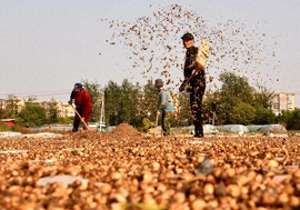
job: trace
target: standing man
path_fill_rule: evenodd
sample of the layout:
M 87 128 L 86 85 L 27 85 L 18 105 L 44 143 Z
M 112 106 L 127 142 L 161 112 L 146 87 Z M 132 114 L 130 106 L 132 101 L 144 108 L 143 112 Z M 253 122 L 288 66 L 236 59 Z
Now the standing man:
M 194 36 L 190 33 L 185 33 L 181 38 L 183 42 L 183 46 L 187 49 L 184 67 L 184 80 L 182 84 L 179 88 L 180 92 L 185 91 L 185 90 L 190 93 L 190 104 L 192 115 L 193 121 L 195 128 L 195 133 L 194 137 L 201 138 L 204 136 L 203 129 L 202 105 L 202 101 L 205 90 L 206 85 L 205 76 L 205 70 L 204 66 L 200 63 L 196 61 L 198 54 L 198 48 L 194 46 Z
M 162 80 L 160 79 L 156 79 L 155 82 L 155 86 L 158 92 L 159 98 L 158 103 L 158 107 L 157 118 L 160 114 L 161 118 L 161 122 L 162 132 L 164 136 L 167 136 L 171 134 L 171 124 L 170 119 L 175 110 L 173 101 L 172 96 L 170 91 L 163 88 L 164 85 Z
M 92 99 L 89 93 L 86 89 L 84 89 L 82 84 L 80 83 L 76 83 L 72 92 L 71 95 L 69 103 L 71 106 L 74 100 L 76 108 L 76 109 L 80 116 L 76 113 L 75 114 L 73 122 L 73 127 L 72 131 L 75 132 L 77 132 L 79 128 L 81 120 L 80 117 L 81 115 L 82 120 L 86 123 L 83 123 L 83 129 L 87 129 L 86 125 L 87 125 L 90 119 L 90 116 L 92 112 Z

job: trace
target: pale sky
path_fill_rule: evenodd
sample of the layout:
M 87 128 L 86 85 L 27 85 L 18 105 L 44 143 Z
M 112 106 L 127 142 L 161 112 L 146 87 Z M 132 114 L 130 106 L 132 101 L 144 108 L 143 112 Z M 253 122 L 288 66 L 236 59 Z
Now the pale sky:
M 208 20 L 236 19 L 249 24 L 259 23 L 261 27 L 268 36 L 275 38 L 279 45 L 278 58 L 282 63 L 278 66 L 280 73 L 274 76 L 279 77 L 280 81 L 276 83 L 266 83 L 267 87 L 277 91 L 288 91 L 297 93 L 297 105 L 300 106 L 300 40 L 300 0 L 225 0 L 186 0 L 182 1 L 118 0 L 105 1 L 101 0 L 50 0 L 46 1 L 36 0 L 0 0 L 0 98 L 4 98 L 8 94 L 12 94 L 24 96 L 35 95 L 45 98 L 52 97 L 67 100 L 70 91 L 74 83 L 83 79 L 98 81 L 103 87 L 108 80 L 121 81 L 131 74 L 120 67 L 126 57 L 118 47 L 113 48 L 106 45 L 105 41 L 110 35 L 108 30 L 99 20 L 104 17 L 131 21 L 140 16 L 151 14 L 152 10 L 148 5 L 165 6 L 174 3 L 184 5 L 196 11 Z M 97 55 L 101 51 L 103 55 Z M 271 76 L 274 72 L 268 72 Z

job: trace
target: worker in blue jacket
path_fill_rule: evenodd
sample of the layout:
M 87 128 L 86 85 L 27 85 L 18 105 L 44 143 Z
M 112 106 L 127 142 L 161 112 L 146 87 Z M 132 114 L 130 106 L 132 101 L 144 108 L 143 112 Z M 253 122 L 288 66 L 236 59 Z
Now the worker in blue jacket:
M 170 135 L 171 128 L 171 124 L 170 119 L 175 111 L 175 109 L 173 100 L 170 89 L 169 91 L 163 88 L 164 84 L 162 80 L 161 79 L 157 79 L 156 81 L 155 79 L 155 86 L 159 94 L 158 107 L 157 106 L 158 110 L 157 115 L 160 115 L 161 117 L 161 124 L 164 137 Z

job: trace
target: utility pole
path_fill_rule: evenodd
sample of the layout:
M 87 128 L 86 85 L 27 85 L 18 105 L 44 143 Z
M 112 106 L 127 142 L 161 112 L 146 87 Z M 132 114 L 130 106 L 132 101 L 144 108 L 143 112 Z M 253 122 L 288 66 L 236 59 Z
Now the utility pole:
M 106 127 L 105 126 L 105 102 L 104 91 L 102 94 L 101 104 L 100 111 L 99 127 L 99 131 L 102 132 L 103 130 L 102 128 Z

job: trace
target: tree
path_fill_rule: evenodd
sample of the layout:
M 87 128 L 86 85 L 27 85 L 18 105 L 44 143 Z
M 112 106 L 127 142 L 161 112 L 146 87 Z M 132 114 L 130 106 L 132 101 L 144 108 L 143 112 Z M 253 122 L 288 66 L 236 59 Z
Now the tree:
M 104 90 L 105 96 L 105 114 L 106 124 L 111 125 L 115 125 L 119 124 L 120 120 L 120 119 L 118 115 L 120 108 L 121 89 L 118 85 L 118 84 L 112 81 L 109 81 L 107 86 L 105 88 L 105 92 Z
M 232 97 L 239 98 L 241 101 L 249 103 L 252 101 L 253 97 L 254 88 L 249 85 L 247 77 L 242 77 L 235 74 L 231 72 L 225 72 L 220 75 L 220 80 L 223 84 L 221 90 L 223 96 L 228 97 Z
M 255 107 L 255 117 L 253 121 L 254 124 L 271 124 L 275 122 L 276 118 L 275 114 L 273 112 L 270 108 L 266 108 L 261 105 L 259 107 L 259 105 Z
M 157 110 L 158 100 L 158 93 L 154 85 L 154 83 L 152 80 L 148 80 L 146 84 L 143 88 L 143 94 L 141 95 L 140 102 L 140 112 L 142 116 L 142 118 L 148 118 L 150 121 L 155 122 Z
M 251 123 L 254 120 L 255 116 L 255 108 L 249 104 L 241 101 L 234 106 L 231 115 L 230 123 L 237 124 L 243 124 L 247 125 Z
M 40 126 L 44 125 L 47 121 L 46 113 L 46 109 L 41 106 L 38 104 L 31 101 L 29 101 L 25 103 L 25 106 L 21 111 L 18 116 L 18 120 L 23 126 L 30 127 Z
M 292 130 L 300 130 L 300 109 L 296 109 L 293 111 L 292 112 L 291 118 L 288 119 L 287 124 L 287 129 Z
M 289 130 L 300 130 L 300 109 L 296 109 L 293 111 L 285 111 L 281 113 L 278 117 L 278 121 L 281 123 L 285 124 L 286 128 Z
M 0 109 L 0 119 L 3 118 L 5 118 L 5 113 L 4 109 Z
M 7 115 L 9 115 L 5 117 L 10 117 L 14 118 L 17 117 L 19 109 L 18 104 L 19 100 L 20 101 L 16 96 L 10 95 L 9 95 L 7 100 L 6 102 L 6 106 L 5 110 Z
M 136 125 L 140 119 L 137 119 L 139 114 L 138 111 L 138 104 L 140 96 L 138 84 L 134 85 L 131 83 L 126 79 L 122 81 L 121 90 L 121 94 L 119 110 L 119 118 L 120 122 L 125 122 L 129 123 L 133 125 Z
M 188 126 L 192 124 L 192 120 L 190 107 L 189 100 L 189 95 L 183 93 L 178 95 L 179 109 L 179 117 L 177 121 L 177 126 Z
M 59 121 L 59 117 L 57 103 L 56 101 L 52 99 L 51 101 L 47 103 L 46 115 L 47 117 L 47 123 L 58 123 Z
M 123 122 L 126 122 L 135 126 L 142 126 L 142 118 L 143 114 L 141 112 L 140 106 L 141 106 L 140 102 L 142 97 L 141 88 L 138 84 L 134 84 L 130 83 L 126 78 L 120 87 L 117 83 L 110 81 L 105 89 L 105 96 L 106 118 L 108 124 L 113 125 L 117 125 Z
M 220 89 L 214 92 L 208 93 L 205 102 L 205 108 L 206 112 L 211 110 L 215 110 L 218 119 L 218 123 L 225 124 L 239 123 L 244 124 L 255 123 L 259 124 L 270 123 L 274 122 L 275 117 L 271 110 L 271 105 L 273 94 L 273 92 L 269 91 L 264 87 L 260 86 L 256 89 L 249 84 L 247 78 L 236 75 L 231 72 L 227 72 L 220 75 L 220 81 L 223 83 Z
M 101 99 L 103 92 L 100 87 L 100 85 L 96 82 L 91 82 L 87 80 L 84 80 L 83 83 L 84 87 L 87 89 L 90 94 L 92 98 L 93 104 L 93 111 L 91 117 L 91 121 L 95 122 L 99 121 L 100 117 Z
M 214 97 L 211 98 L 211 100 L 216 100 L 213 102 L 209 102 L 216 105 L 217 115 L 220 123 L 230 124 L 235 123 L 240 120 L 238 116 L 238 110 L 243 111 L 247 111 L 244 109 L 250 110 L 250 107 L 244 104 L 250 104 L 253 98 L 253 94 L 254 90 L 249 84 L 247 78 L 236 75 L 231 72 L 226 72 L 220 75 L 220 81 L 223 83 L 221 89 L 213 94 Z M 243 113 L 240 114 L 243 115 Z
M 255 124 L 270 124 L 275 122 L 276 117 L 271 108 L 272 108 L 272 100 L 274 96 L 274 92 L 270 91 L 264 87 L 260 85 L 257 87 L 258 90 L 254 92 L 253 96 L 253 100 L 251 103 L 256 110 L 255 118 L 253 122 Z
M 0 98 L 0 118 L 5 118 L 6 116 L 5 115 L 5 111 L 4 106 L 5 108 L 4 104 L 4 100 L 1 100 Z
M 274 92 L 269 90 L 266 88 L 260 85 L 259 85 L 257 89 L 259 89 L 253 93 L 253 100 L 251 104 L 256 107 L 262 107 L 267 109 L 271 109 L 272 105 L 272 100 L 274 96 Z
M 219 94 L 216 90 L 216 92 L 211 91 L 207 91 L 205 95 L 205 97 L 203 103 L 204 122 L 212 124 L 220 124 L 220 119 L 217 118 L 216 114 L 221 112 L 217 110 L 220 109 L 219 103 Z

